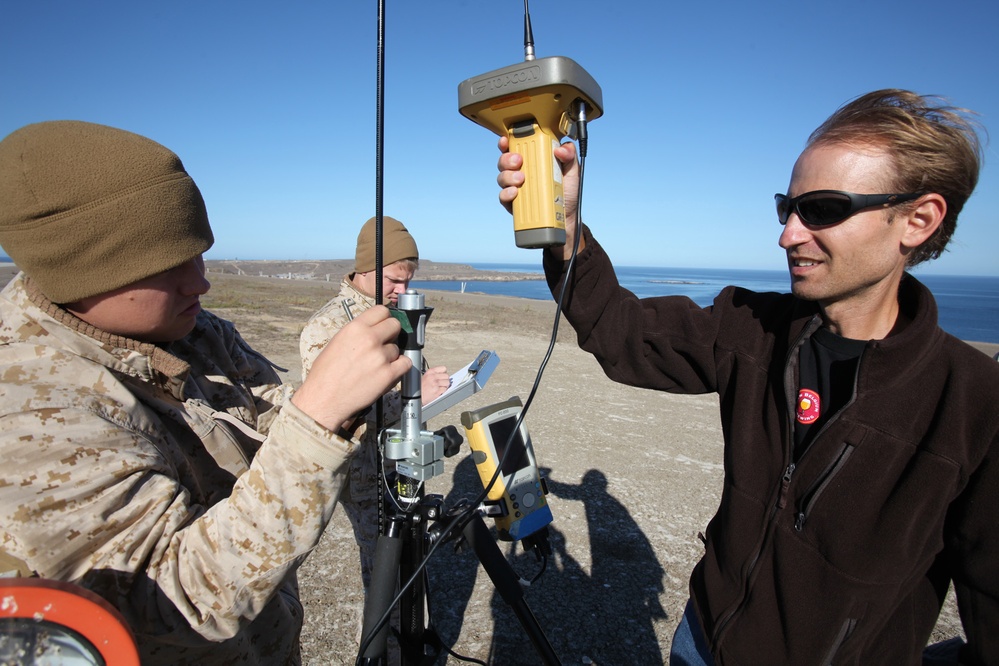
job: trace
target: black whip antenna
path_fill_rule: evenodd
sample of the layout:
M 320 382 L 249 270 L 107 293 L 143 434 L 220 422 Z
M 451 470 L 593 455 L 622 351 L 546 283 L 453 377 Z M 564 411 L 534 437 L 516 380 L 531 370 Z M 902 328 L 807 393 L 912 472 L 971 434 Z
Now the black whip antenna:
M 385 31 L 385 0 L 378 0 L 377 34 L 376 118 L 375 211 L 375 304 L 383 304 L 383 251 L 384 149 Z M 377 497 L 376 501 L 379 533 L 384 529 L 385 515 L 384 499 L 385 491 L 384 481 L 381 474 L 377 474 Z M 375 432 L 381 433 L 384 426 L 384 408 L 383 401 L 380 397 L 375 403 Z M 381 470 L 383 463 L 383 453 L 380 441 L 376 455 L 376 468 Z
M 525 60 L 530 61 L 535 59 L 534 42 L 532 29 L 529 12 L 528 0 L 524 0 L 524 40 Z
M 379 0 L 378 5 L 377 40 L 377 72 L 376 95 L 376 152 L 375 233 L 375 255 L 376 275 L 375 298 L 376 303 L 381 304 L 383 299 L 382 279 L 383 265 L 383 211 L 384 189 L 383 177 L 384 171 L 384 96 L 385 84 L 384 80 L 385 66 L 385 0 Z

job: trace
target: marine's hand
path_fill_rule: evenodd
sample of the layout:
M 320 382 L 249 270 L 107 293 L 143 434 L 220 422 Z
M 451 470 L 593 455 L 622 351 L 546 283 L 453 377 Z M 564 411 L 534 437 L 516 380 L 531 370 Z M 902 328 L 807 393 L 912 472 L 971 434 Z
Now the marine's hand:
M 444 366 L 438 366 L 427 370 L 423 375 L 421 382 L 422 404 L 425 405 L 443 394 L 450 387 L 450 376 Z
M 568 259 L 571 254 L 575 236 L 577 216 L 579 167 L 576 158 L 575 143 L 566 142 L 553 149 L 553 154 L 560 164 L 563 176 L 563 193 L 566 218 L 566 246 L 550 248 L 557 254 L 561 254 L 563 259 Z M 522 172 L 523 160 L 521 155 L 509 151 L 509 138 L 501 137 L 498 144 L 501 154 L 498 163 L 499 174 L 497 182 L 501 188 L 499 199 L 508 212 L 512 212 L 512 204 L 525 180 L 525 176 Z M 580 250 L 584 247 L 581 239 Z
M 412 365 L 411 359 L 401 354 L 396 342 L 401 329 L 400 323 L 390 315 L 387 307 L 379 305 L 366 310 L 340 330 L 316 359 L 305 381 L 291 399 L 294 404 L 326 428 L 335 431 L 393 387 Z

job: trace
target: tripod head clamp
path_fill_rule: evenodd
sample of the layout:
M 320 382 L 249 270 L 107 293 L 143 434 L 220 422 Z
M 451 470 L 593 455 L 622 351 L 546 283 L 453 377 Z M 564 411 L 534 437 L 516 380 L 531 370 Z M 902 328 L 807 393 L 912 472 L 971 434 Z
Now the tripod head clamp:
M 421 384 L 423 364 L 422 350 L 425 345 L 426 324 L 434 308 L 425 306 L 424 296 L 413 289 L 409 289 L 399 296 L 397 307 L 392 310 L 392 314 L 400 321 L 402 328 L 398 340 L 398 345 L 403 354 L 412 360 L 412 366 L 402 378 L 402 411 L 400 425 L 404 439 L 412 439 L 417 436 L 422 426 L 422 393 Z
M 425 328 L 433 308 L 425 306 L 424 296 L 413 289 L 408 289 L 404 294 L 400 295 L 397 308 L 390 309 L 394 317 L 400 321 L 402 328 L 398 341 L 402 353 L 412 361 L 412 366 L 402 379 L 402 409 L 399 429 L 385 430 L 385 458 L 397 461 L 396 471 L 402 476 L 420 482 L 444 473 L 444 436 L 423 430 L 421 385 L 423 361 L 422 350 L 425 344 Z

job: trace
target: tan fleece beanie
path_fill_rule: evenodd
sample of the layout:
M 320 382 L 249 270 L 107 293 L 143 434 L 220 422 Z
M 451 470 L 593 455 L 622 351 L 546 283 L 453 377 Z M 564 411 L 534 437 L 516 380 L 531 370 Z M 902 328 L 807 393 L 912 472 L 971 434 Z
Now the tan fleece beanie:
M 209 249 L 214 241 L 202 195 L 174 152 L 147 138 L 120 129 L 78 121 L 49 121 L 25 126 L 0 141 L 0 245 L 53 303 L 67 303 L 108 292 L 184 263 Z
M 402 223 L 395 219 L 387 216 L 383 216 L 382 233 L 382 260 L 383 266 L 387 266 L 398 261 L 406 259 L 419 260 L 418 248 L 415 241 Z M 372 217 L 364 224 L 358 235 L 355 258 L 355 271 L 361 273 L 372 271 L 376 269 L 375 235 L 376 218 Z

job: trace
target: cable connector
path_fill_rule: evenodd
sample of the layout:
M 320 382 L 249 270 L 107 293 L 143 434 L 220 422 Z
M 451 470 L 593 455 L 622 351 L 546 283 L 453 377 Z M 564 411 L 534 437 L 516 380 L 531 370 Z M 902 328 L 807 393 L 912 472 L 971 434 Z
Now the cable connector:
M 521 541 L 525 551 L 533 550 L 537 559 L 540 561 L 551 556 L 552 551 L 549 539 L 549 528 L 546 526 L 523 538 Z
M 586 103 L 579 99 L 574 102 L 575 115 L 576 137 L 579 143 L 580 151 L 580 157 L 583 158 L 586 156 L 588 143 L 587 130 Z

